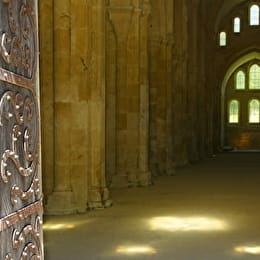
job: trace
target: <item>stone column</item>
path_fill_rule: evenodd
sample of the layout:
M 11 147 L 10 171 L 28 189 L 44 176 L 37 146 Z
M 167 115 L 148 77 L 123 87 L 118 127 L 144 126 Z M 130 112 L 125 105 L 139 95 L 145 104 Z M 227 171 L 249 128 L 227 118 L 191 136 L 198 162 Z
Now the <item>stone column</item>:
M 89 208 L 101 208 L 110 206 L 111 202 L 109 199 L 109 192 L 106 186 L 105 169 L 105 95 L 105 4 L 104 0 L 93 0 L 91 12 L 92 28 L 91 36 L 92 35 L 91 43 L 92 55 L 92 66 L 91 71 L 92 75 L 91 80 L 91 93 L 89 105 L 90 133 L 89 137 L 90 153 L 90 160 L 88 202 Z
M 112 186 L 128 187 L 128 176 L 126 170 L 126 166 L 124 162 L 126 154 L 123 150 L 123 146 L 126 146 L 126 135 L 125 131 L 127 126 L 126 125 L 127 112 L 125 108 L 126 104 L 124 104 L 123 99 L 124 98 L 127 79 L 127 47 L 128 35 L 132 19 L 133 11 L 133 7 L 126 4 L 122 6 L 114 6 L 112 5 L 108 7 L 109 18 L 115 32 L 117 49 L 116 52 L 116 94 L 116 124 L 115 128 L 116 132 L 116 154 L 115 158 L 116 162 L 116 170 L 115 174 L 112 178 Z
M 174 41 L 173 38 L 173 34 L 169 33 L 167 36 L 166 55 L 167 58 L 166 63 L 166 76 L 167 84 L 166 95 L 167 101 L 166 122 L 166 134 L 167 138 L 166 147 L 166 173 L 167 175 L 171 175 L 175 174 L 175 167 L 174 144 L 174 121 L 173 100 L 174 93 L 173 88 L 173 67 L 172 63 L 173 53 L 172 54 Z
M 200 29 L 200 33 L 198 47 L 198 52 L 200 55 L 198 58 L 198 64 L 200 64 L 199 69 L 199 73 L 200 77 L 198 81 L 198 89 L 199 95 L 198 99 L 199 109 L 199 116 L 198 120 L 199 124 L 199 153 L 200 159 L 204 159 L 206 156 L 206 139 L 206 129 L 207 119 L 209 119 L 205 116 L 206 112 L 206 104 L 208 103 L 207 98 L 207 92 L 206 94 L 207 89 L 210 89 L 208 85 L 206 84 L 205 69 L 205 57 L 204 55 L 207 49 L 207 45 L 205 35 L 205 26 L 207 22 L 207 19 L 205 15 L 203 15 L 207 12 L 206 8 L 206 4 L 201 11 L 200 9 L 200 21 L 199 25 Z M 202 5 L 200 5 L 201 9 Z
M 174 89 L 175 93 L 174 98 L 174 111 L 176 111 L 175 116 L 174 128 L 175 128 L 174 142 L 175 144 L 176 166 L 183 166 L 188 163 L 187 144 L 188 133 L 189 129 L 187 129 L 187 93 L 188 89 L 187 82 L 187 59 L 188 55 L 187 50 L 187 22 L 186 1 L 180 0 L 175 0 L 174 17 L 174 34 L 176 41 L 175 41 L 173 57 L 174 69 L 174 80 L 175 84 Z
M 166 175 L 173 175 L 175 172 L 175 168 L 174 143 L 174 119 L 173 102 L 174 93 L 173 88 L 173 72 L 174 74 L 172 61 L 174 57 L 173 54 L 174 39 L 173 30 L 173 21 L 174 1 L 166 1 L 166 48 L 166 87 L 167 110 L 166 113 L 166 134 L 167 138 L 166 145 Z
M 70 0 L 70 82 L 71 110 L 70 126 L 70 140 L 71 144 L 70 149 L 70 165 L 71 185 L 73 193 L 73 203 L 78 213 L 79 212 L 85 212 L 87 208 L 88 192 L 88 173 L 89 163 L 88 159 L 89 147 L 88 137 L 89 127 L 89 120 L 88 116 L 89 108 L 88 101 L 90 84 L 88 79 L 89 63 L 88 53 L 89 47 L 89 35 L 90 27 L 88 22 L 91 11 L 86 0 Z
M 150 53 L 151 57 L 150 64 L 150 79 L 151 83 L 150 94 L 150 111 L 151 115 L 150 132 L 151 143 L 150 148 L 150 163 L 153 174 L 166 174 L 170 175 L 174 174 L 175 170 L 174 136 L 178 133 L 174 130 L 175 111 L 173 105 L 174 98 L 177 94 L 174 90 L 174 76 L 177 72 L 173 66 L 173 62 L 176 58 L 173 52 L 174 39 L 175 33 L 173 28 L 174 24 L 174 17 L 173 13 L 174 9 L 175 1 L 171 0 L 162 0 L 164 1 L 151 0 L 152 10 L 150 30 Z M 176 84 L 180 84 L 178 80 Z
M 116 56 L 117 50 L 116 35 L 112 24 L 109 18 L 109 14 L 110 13 L 106 12 L 106 54 L 106 76 L 105 74 L 106 82 L 106 173 L 107 185 L 111 185 L 112 179 L 116 172 L 116 78 L 116 74 L 117 61 Z
M 189 53 L 188 72 L 189 75 L 188 80 L 189 89 L 188 94 L 188 128 L 190 129 L 189 134 L 189 147 L 188 151 L 189 155 L 189 161 L 193 163 L 199 161 L 199 156 L 198 149 L 199 151 L 198 140 L 198 106 L 198 97 L 201 93 L 198 90 L 199 83 L 198 85 L 199 74 L 199 68 L 198 59 L 200 55 L 198 51 L 198 45 L 199 33 L 201 28 L 198 24 L 198 0 L 193 0 L 188 6 L 189 21 L 188 22 L 188 37 L 189 41 L 188 48 Z
M 55 0 L 54 3 L 54 85 L 55 91 L 54 97 L 55 103 L 54 107 L 55 121 L 55 129 L 54 133 L 55 143 L 54 151 L 55 159 L 55 165 L 54 188 L 53 193 L 49 196 L 47 204 L 46 212 L 49 212 L 53 214 L 66 213 L 71 213 L 75 211 L 72 201 L 73 197 L 70 172 L 70 145 L 71 147 L 70 139 L 71 117 L 72 119 L 71 110 L 71 94 L 72 94 L 70 82 L 70 51 L 71 47 L 70 34 L 70 0 Z
M 148 45 L 149 37 L 148 33 L 149 23 L 149 18 L 151 11 L 150 0 L 144 0 L 140 19 L 140 52 L 140 117 L 139 152 L 139 166 L 138 183 L 143 186 L 149 185 L 151 181 L 151 176 L 148 165 L 149 141 L 149 62 Z
M 149 159 L 150 169 L 153 175 L 157 175 L 165 173 L 165 166 L 166 154 L 164 149 L 165 131 L 165 111 L 166 103 L 163 98 L 166 98 L 165 91 L 165 52 L 163 44 L 163 40 L 165 29 L 165 12 L 164 14 L 165 6 L 165 1 L 151 0 L 151 13 L 149 31 L 149 51 L 150 59 L 149 63 L 150 97 L 149 103 L 150 101 L 150 124 L 149 128 L 150 148 L 150 157 Z
M 149 1 L 144 1 L 144 5 L 142 6 L 143 1 L 134 0 L 131 4 L 129 0 L 124 0 L 119 3 L 111 0 L 107 8 L 109 16 L 110 24 L 113 28 L 116 44 L 116 62 L 115 105 L 116 109 L 115 114 L 115 133 L 116 150 L 115 161 L 115 173 L 112 177 L 112 186 L 117 187 L 124 187 L 142 185 L 148 185 L 150 182 L 150 176 L 148 168 L 148 137 L 149 99 L 148 92 L 149 88 L 148 79 L 148 50 L 147 46 L 148 38 L 147 33 L 148 27 L 149 5 Z M 142 13 L 142 7 L 144 7 L 144 13 Z

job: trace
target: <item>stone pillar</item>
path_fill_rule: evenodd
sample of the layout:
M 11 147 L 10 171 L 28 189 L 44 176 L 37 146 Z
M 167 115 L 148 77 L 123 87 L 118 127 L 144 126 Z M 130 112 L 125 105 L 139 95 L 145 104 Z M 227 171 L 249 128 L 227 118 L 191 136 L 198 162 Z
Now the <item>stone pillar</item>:
M 172 54 L 174 42 L 173 38 L 173 34 L 170 33 L 167 35 L 166 54 L 167 59 L 166 62 L 167 87 L 166 92 L 167 101 L 166 122 L 166 127 L 167 125 L 166 131 L 167 135 L 166 150 L 166 173 L 167 175 L 171 175 L 175 174 L 175 165 L 174 144 L 174 121 L 173 100 L 174 93 L 173 88 L 173 67 L 172 63 L 173 53 Z
M 131 23 L 133 12 L 133 7 L 126 4 L 121 7 L 112 5 L 108 7 L 109 19 L 113 27 L 115 33 L 116 39 L 116 47 L 117 45 L 116 54 L 116 89 L 115 93 L 116 97 L 116 123 L 115 127 L 116 135 L 116 158 L 115 156 L 116 164 L 115 174 L 112 178 L 112 186 L 128 187 L 128 176 L 126 170 L 125 160 L 126 154 L 124 151 L 124 146 L 126 146 L 126 136 L 125 129 L 126 131 L 127 110 L 122 106 L 126 106 L 126 105 L 123 99 L 124 98 L 127 79 L 127 45 L 128 35 Z
M 91 92 L 89 105 L 90 133 L 89 137 L 90 153 L 90 160 L 88 201 L 89 208 L 101 208 L 110 206 L 111 202 L 109 199 L 109 192 L 106 186 L 105 169 L 105 102 L 105 2 L 102 0 L 93 0 L 91 12 L 92 20 L 91 33 L 92 37 L 91 42 L 92 55 L 91 82 Z
M 148 34 L 149 22 L 149 18 L 151 10 L 150 1 L 148 0 L 143 0 L 142 11 L 140 19 L 140 81 L 140 120 L 139 151 L 139 166 L 140 172 L 138 175 L 138 183 L 145 186 L 150 184 L 151 177 L 150 176 L 150 172 L 148 166 L 149 141 L 149 63 L 148 42 L 149 38 Z
M 150 182 L 150 175 L 148 169 L 147 149 L 148 145 L 148 106 L 149 102 L 147 93 L 148 89 L 147 72 L 148 63 L 147 50 L 147 18 L 141 16 L 142 8 L 140 1 L 136 0 L 131 4 L 129 0 L 124 0 L 119 3 L 111 0 L 107 7 L 109 24 L 113 29 L 109 32 L 113 31 L 115 38 L 116 54 L 116 64 L 115 68 L 116 72 L 115 89 L 115 141 L 116 151 L 115 158 L 115 172 L 111 179 L 111 185 L 115 187 L 124 187 L 140 185 L 148 185 Z M 141 42 L 141 32 L 143 37 L 144 42 Z M 144 72 L 144 76 L 140 76 L 141 71 Z M 150 3 L 146 0 L 144 6 Z M 107 137 L 113 137 L 110 133 Z M 108 68 L 107 71 L 112 71 Z
M 88 58 L 89 44 L 89 35 L 90 27 L 88 22 L 90 11 L 88 5 L 88 1 L 82 0 L 70 0 L 70 39 L 70 47 L 69 51 L 70 59 L 70 89 L 71 103 L 70 134 L 69 136 L 71 145 L 70 148 L 70 167 L 71 185 L 73 193 L 73 204 L 77 211 L 78 212 L 85 212 L 87 208 L 88 192 L 88 174 L 89 162 L 88 158 L 89 148 L 88 136 L 89 128 L 89 117 L 88 119 L 89 107 L 88 101 L 89 95 L 89 85 L 88 72 L 89 62 Z
M 174 98 L 174 102 L 175 120 L 174 127 L 175 131 L 174 138 L 174 147 L 176 158 L 176 166 L 185 166 L 188 162 L 187 145 L 188 131 L 191 129 L 187 129 L 187 93 L 188 89 L 187 82 L 187 59 L 188 55 L 187 50 L 187 38 L 188 34 L 187 29 L 187 22 L 186 1 L 180 0 L 175 0 L 174 17 L 174 34 L 176 41 L 175 41 L 173 57 L 174 69 L 174 83 L 175 81 L 174 89 L 175 93 Z
M 117 76 L 116 78 L 117 57 L 116 59 L 117 50 L 116 35 L 112 24 L 109 18 L 109 14 L 107 11 L 106 16 L 106 76 L 105 74 L 106 82 L 106 173 L 107 185 L 111 185 L 113 177 L 116 173 L 116 82 Z
M 176 95 L 174 87 L 174 76 L 177 72 L 173 66 L 173 60 L 175 60 L 175 53 L 173 53 L 174 39 L 174 17 L 173 13 L 174 9 L 175 1 L 171 0 L 162 0 L 164 1 L 151 0 L 152 8 L 152 13 L 150 23 L 150 54 L 151 58 L 150 63 L 150 79 L 151 83 L 150 94 L 150 111 L 151 115 L 150 130 L 151 145 L 150 146 L 150 162 L 152 173 L 158 175 L 163 174 L 172 175 L 175 171 L 175 163 L 174 138 L 176 134 L 174 127 L 175 123 L 175 112 L 173 104 L 175 95 Z
M 71 110 L 70 65 L 70 50 L 71 46 L 70 37 L 70 0 L 56 0 L 54 3 L 54 71 L 55 103 L 54 107 L 55 111 L 55 132 L 54 130 L 55 145 L 54 149 L 55 161 L 54 192 L 48 197 L 47 212 L 56 213 L 70 213 L 75 211 L 72 204 L 73 195 L 71 186 L 70 165 L 70 145 L 71 147 L 70 139 L 71 117 L 72 119 Z
M 167 90 L 167 78 L 166 69 L 167 65 L 166 58 L 167 53 L 166 48 L 167 43 L 166 38 L 167 23 L 172 20 L 167 21 L 166 6 L 166 1 L 151 0 L 151 8 L 150 31 L 149 35 L 150 39 L 149 49 L 150 55 L 150 70 L 149 68 L 150 76 L 150 124 L 150 164 L 151 170 L 154 175 L 166 174 L 167 148 L 167 133 L 168 129 L 167 124 L 167 107 L 168 103 L 166 94 Z
M 101 0 L 56 0 L 54 4 L 54 71 L 53 75 L 54 89 L 55 147 L 54 151 L 55 169 L 53 190 L 47 201 L 46 214 L 65 214 L 77 212 L 85 212 L 87 208 L 102 208 L 111 204 L 108 198 L 109 194 L 106 187 L 105 174 L 105 79 L 104 71 L 105 63 L 105 2 Z
M 198 23 L 198 8 L 199 0 L 193 0 L 189 6 L 188 4 L 188 12 L 189 16 L 188 27 L 188 36 L 189 40 L 188 49 L 189 53 L 188 72 L 189 75 L 188 80 L 189 89 L 188 94 L 188 128 L 190 129 L 189 134 L 189 141 L 188 143 L 189 147 L 188 151 L 189 155 L 189 161 L 193 163 L 199 161 L 199 154 L 198 150 L 199 150 L 198 142 L 199 138 L 198 137 L 199 133 L 198 131 L 199 127 L 198 120 L 198 98 L 201 94 L 198 90 L 199 83 L 198 81 L 200 76 L 199 73 L 199 66 L 198 61 L 200 54 L 198 51 L 198 43 L 199 35 L 201 28 Z
M 198 90 L 199 94 L 198 98 L 199 110 L 199 116 L 198 120 L 199 124 L 199 153 L 200 159 L 204 159 L 206 156 L 206 133 L 207 135 L 206 127 L 207 121 L 208 119 L 206 115 L 206 106 L 208 102 L 207 97 L 207 90 L 210 89 L 208 84 L 206 84 L 205 69 L 205 57 L 204 55 L 207 49 L 206 44 L 205 33 L 205 26 L 207 22 L 207 18 L 204 14 L 207 12 L 206 5 L 200 11 L 200 21 L 199 25 L 200 29 L 200 34 L 198 46 L 198 53 L 200 54 L 198 58 L 198 64 L 200 64 L 199 69 L 199 73 L 200 77 L 198 81 Z M 201 9 L 202 5 L 200 5 Z
M 167 138 L 166 145 L 166 175 L 173 175 L 175 172 L 175 165 L 174 144 L 174 122 L 173 99 L 174 95 L 173 86 L 174 82 L 173 81 L 173 66 L 172 61 L 174 57 L 173 54 L 174 39 L 173 30 L 173 21 L 174 1 L 166 1 L 166 47 L 165 45 L 166 51 L 166 96 L 167 100 L 166 121 L 166 134 Z

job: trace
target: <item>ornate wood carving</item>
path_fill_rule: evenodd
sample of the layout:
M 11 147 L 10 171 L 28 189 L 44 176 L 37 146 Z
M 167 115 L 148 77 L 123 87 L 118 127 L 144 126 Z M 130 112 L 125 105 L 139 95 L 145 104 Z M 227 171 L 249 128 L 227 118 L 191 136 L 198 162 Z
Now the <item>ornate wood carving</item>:
M 1 12 L 0 21 L 0 242 L 0 259 L 10 260 L 43 259 L 41 227 L 42 203 L 41 180 L 39 162 L 39 118 L 37 94 L 37 65 L 38 61 L 37 30 L 37 9 L 36 0 L 0 0 L 0 8 Z

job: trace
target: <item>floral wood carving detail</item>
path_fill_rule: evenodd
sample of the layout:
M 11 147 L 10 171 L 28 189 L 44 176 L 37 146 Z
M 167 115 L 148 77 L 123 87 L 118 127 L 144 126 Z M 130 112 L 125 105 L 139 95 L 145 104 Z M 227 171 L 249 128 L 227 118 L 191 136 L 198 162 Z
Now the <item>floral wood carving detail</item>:
M 13 205 L 17 203 L 17 197 L 23 200 L 28 200 L 34 193 L 39 199 L 40 191 L 40 186 L 37 174 L 38 157 L 39 151 L 38 136 L 36 108 L 35 104 L 29 96 L 24 97 L 19 93 L 15 93 L 11 91 L 7 91 L 2 97 L 0 101 L 0 128 L 3 132 L 5 128 L 12 129 L 12 134 L 9 143 L 3 152 L 1 156 L 0 170 L 1 174 L 0 175 L 3 182 L 8 183 L 10 177 L 17 172 L 23 177 L 28 177 L 33 176 L 30 187 L 24 192 L 17 184 L 12 187 L 11 194 L 11 200 Z M 16 171 L 14 173 L 9 169 L 11 164 L 15 166 Z
M 7 15 L 8 23 L 8 27 L 4 28 L 1 33 L 0 38 L 0 55 L 6 65 L 10 65 L 8 69 L 13 72 L 28 78 L 32 78 L 35 67 L 36 34 L 35 31 L 36 27 L 35 22 L 35 13 L 32 0 L 21 0 L 22 4 L 19 3 L 19 1 L 9 0 L 1 0 L 6 5 L 8 16 Z

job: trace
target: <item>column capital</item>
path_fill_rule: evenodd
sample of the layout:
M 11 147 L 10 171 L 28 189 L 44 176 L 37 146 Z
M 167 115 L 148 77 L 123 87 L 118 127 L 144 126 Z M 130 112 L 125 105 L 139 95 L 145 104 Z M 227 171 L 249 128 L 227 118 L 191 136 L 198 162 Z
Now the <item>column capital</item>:
M 145 15 L 150 15 L 151 13 L 151 5 L 150 0 L 143 0 L 142 7 L 142 14 Z

